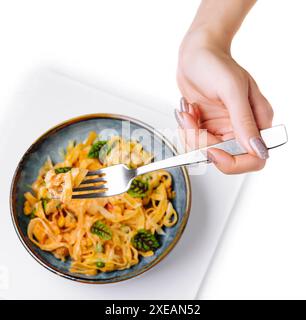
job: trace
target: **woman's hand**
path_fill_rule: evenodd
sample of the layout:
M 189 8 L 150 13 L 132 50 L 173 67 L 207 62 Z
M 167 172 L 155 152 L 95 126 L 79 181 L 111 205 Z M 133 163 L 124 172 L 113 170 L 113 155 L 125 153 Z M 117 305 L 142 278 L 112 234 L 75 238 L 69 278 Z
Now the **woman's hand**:
M 260 91 L 256 83 L 249 73 L 236 63 L 230 54 L 229 45 L 213 34 L 205 31 L 201 28 L 197 28 L 188 33 L 181 45 L 177 76 L 178 84 L 182 94 L 188 103 L 183 103 L 180 111 L 176 110 L 176 118 L 184 132 L 188 137 L 188 129 L 198 130 L 207 129 L 207 144 L 211 145 L 235 137 L 247 150 L 248 154 L 233 157 L 220 149 L 211 149 L 208 156 L 222 172 L 229 174 L 259 170 L 264 167 L 265 161 L 268 157 L 268 151 L 260 136 L 259 130 L 272 126 L 273 111 L 269 103 Z M 202 141 L 198 141 L 199 145 L 203 147 Z M 191 143 L 190 147 L 194 149 L 195 145 Z

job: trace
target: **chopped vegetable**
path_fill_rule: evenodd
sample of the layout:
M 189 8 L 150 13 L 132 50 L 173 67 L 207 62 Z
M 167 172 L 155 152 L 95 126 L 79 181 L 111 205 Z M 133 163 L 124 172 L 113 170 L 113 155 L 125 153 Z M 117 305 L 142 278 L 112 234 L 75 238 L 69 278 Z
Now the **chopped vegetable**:
M 47 202 L 48 204 L 49 200 L 48 198 L 41 198 L 40 201 L 41 199 L 43 210 L 44 208 L 44 212 L 46 212 Z
M 137 178 L 132 181 L 132 182 L 129 190 L 127 191 L 130 196 L 137 198 L 143 198 L 147 195 L 149 188 L 149 184 L 147 180 L 144 180 L 140 178 Z
M 138 231 L 138 232 L 132 239 L 132 244 L 137 250 L 144 251 L 148 251 L 152 250 L 153 251 L 160 247 L 160 245 L 154 234 L 151 233 L 151 232 L 144 229 L 142 229 Z
M 30 201 L 25 201 L 24 206 L 24 214 L 26 215 L 30 215 L 32 212 L 32 207 L 30 203 L 28 202 Z
M 107 141 L 97 141 L 97 142 L 93 144 L 88 154 L 88 157 L 91 158 L 97 158 L 97 159 L 99 158 L 99 154 L 102 147 L 107 144 Z
M 97 261 L 96 264 L 97 268 L 103 268 L 105 265 L 106 264 L 102 261 Z
M 65 173 L 69 172 L 72 168 L 70 167 L 59 167 L 61 168 L 56 168 L 55 171 L 56 174 Z
M 98 242 L 96 245 L 96 252 L 98 253 L 102 253 L 103 252 L 103 248 L 102 244 Z
M 88 136 L 85 142 L 85 146 L 89 146 L 93 144 L 97 137 L 97 133 L 95 131 L 91 131 Z
M 108 211 L 112 211 L 114 208 L 114 207 L 110 202 L 106 204 L 106 208 Z
M 34 208 L 31 213 L 29 217 L 31 218 L 29 219 L 32 219 L 36 217 L 35 212 L 36 212 L 36 208 Z
M 105 240 L 110 240 L 112 237 L 112 233 L 109 227 L 104 224 L 101 220 L 97 220 L 92 226 L 91 229 L 91 233 L 98 235 L 101 238 Z
M 57 222 L 59 227 L 62 228 L 65 226 L 65 220 L 64 216 L 59 216 L 61 217 L 57 220 L 59 221 Z

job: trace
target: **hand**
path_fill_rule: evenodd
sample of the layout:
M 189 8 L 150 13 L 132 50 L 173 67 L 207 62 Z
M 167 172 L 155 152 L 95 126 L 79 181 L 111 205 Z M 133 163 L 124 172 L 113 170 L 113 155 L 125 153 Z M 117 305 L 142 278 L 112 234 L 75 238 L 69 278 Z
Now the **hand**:
M 201 35 L 201 42 L 198 34 L 194 32 L 187 35 L 181 47 L 177 75 L 178 84 L 182 94 L 188 103 L 183 103 L 180 111 L 176 110 L 176 117 L 180 126 L 183 130 L 184 134 L 188 136 L 188 129 L 198 130 L 207 129 L 207 144 L 211 145 L 235 137 L 248 151 L 247 155 L 232 156 L 219 149 L 211 149 L 208 156 L 222 172 L 229 174 L 240 173 L 259 170 L 263 168 L 269 152 L 260 137 L 259 130 L 272 126 L 273 111 L 267 99 L 263 96 L 251 75 L 234 61 L 229 52 L 206 38 Z M 198 141 L 199 146 L 203 146 L 203 141 Z M 196 148 L 194 143 L 188 147 Z M 188 137 L 186 141 L 191 141 Z

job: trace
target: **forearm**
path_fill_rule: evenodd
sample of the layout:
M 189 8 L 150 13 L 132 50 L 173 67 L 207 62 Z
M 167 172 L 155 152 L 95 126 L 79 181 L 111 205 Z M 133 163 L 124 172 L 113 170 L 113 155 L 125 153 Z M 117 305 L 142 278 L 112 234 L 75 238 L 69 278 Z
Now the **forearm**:
M 203 0 L 189 29 L 187 36 L 192 32 L 199 42 L 203 42 L 207 41 L 229 52 L 231 42 L 235 34 L 238 30 L 245 17 L 257 0 Z

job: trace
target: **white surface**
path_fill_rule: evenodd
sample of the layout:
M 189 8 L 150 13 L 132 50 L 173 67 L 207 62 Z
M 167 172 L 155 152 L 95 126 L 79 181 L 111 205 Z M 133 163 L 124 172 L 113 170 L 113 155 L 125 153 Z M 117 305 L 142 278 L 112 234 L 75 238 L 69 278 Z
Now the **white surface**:
M 257 3 L 248 16 L 234 42 L 233 57 L 252 74 L 275 109 L 275 123 L 286 123 L 289 135 L 289 145 L 273 152 L 267 166 L 262 172 L 254 174 L 247 180 L 246 187 L 232 217 L 205 282 L 200 297 L 212 299 L 223 298 L 306 298 L 306 258 L 305 245 L 306 241 L 305 174 L 305 119 L 306 115 L 305 100 L 306 46 L 305 40 L 306 20 L 306 0 L 264 0 Z M 199 0 L 157 0 L 153 1 L 131 0 L 64 0 L 41 1 L 37 0 L 1 0 L 0 6 L 1 57 L 0 62 L 0 111 L 7 105 L 24 74 L 37 65 L 52 65 L 100 87 L 105 83 L 116 85 L 128 92 L 132 91 L 141 92 L 150 100 L 160 100 L 170 107 L 177 105 L 179 97 L 175 81 L 176 60 L 179 43 L 196 10 Z M 5 229 L 11 225 L 3 224 Z
M 139 277 L 122 283 L 103 286 L 83 285 L 62 279 L 46 270 L 30 257 L 17 239 L 9 215 L 8 201 L 10 181 L 14 170 L 22 154 L 34 140 L 49 128 L 64 120 L 86 113 L 108 112 L 129 115 L 146 122 L 158 129 L 176 127 L 175 121 L 171 116 L 152 109 L 140 107 L 132 102 L 117 98 L 53 72 L 40 72 L 31 76 L 23 86 L 11 105 L 6 116 L 6 122 L 1 128 L 6 134 L 7 141 L 0 146 L 0 150 L 6 150 L 7 157 L 0 159 L 0 167 L 6 168 L 1 187 L 1 212 L 5 212 L 4 222 L 1 226 L 0 239 L 0 261 L 7 267 L 11 281 L 7 290 L 3 291 L 1 295 L 5 298 L 17 298 L 62 299 L 66 298 L 107 299 L 191 299 L 195 298 L 202 279 L 206 271 L 243 180 L 243 176 L 224 176 L 211 166 L 204 174 L 191 177 L 193 202 L 189 222 L 181 240 L 170 255 L 156 267 Z M 35 279 L 26 275 L 35 273 Z M 147 290 L 154 287 L 159 290 Z M 8 119 L 15 119 L 12 124 Z M 22 270 L 19 268 L 22 261 Z M 13 258 L 10 252 L 14 252 Z

